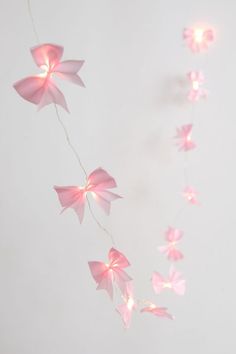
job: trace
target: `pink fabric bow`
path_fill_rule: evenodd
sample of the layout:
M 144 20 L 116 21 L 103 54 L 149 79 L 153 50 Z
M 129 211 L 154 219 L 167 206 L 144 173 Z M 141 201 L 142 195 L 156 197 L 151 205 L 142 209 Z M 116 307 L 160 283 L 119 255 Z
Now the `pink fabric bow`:
M 110 211 L 111 201 L 122 197 L 109 191 L 106 189 L 114 188 L 117 186 L 114 178 L 109 175 L 106 171 L 101 168 L 98 168 L 90 174 L 84 187 L 76 186 L 54 186 L 55 191 L 57 192 L 60 203 L 63 208 L 62 212 L 68 208 L 73 208 L 77 214 L 81 223 L 83 222 L 86 198 L 87 193 L 91 193 L 93 197 L 100 206 L 108 215 Z
M 183 232 L 177 229 L 170 227 L 169 227 L 165 234 L 166 236 L 166 241 L 169 243 L 165 246 L 163 246 L 159 247 L 159 251 L 164 254 L 166 254 L 169 260 L 173 261 L 177 261 L 183 258 L 183 254 L 177 248 L 176 250 L 176 246 L 180 241 L 183 236 Z
M 133 286 L 132 282 L 127 282 L 126 285 L 126 289 L 124 297 L 123 295 L 124 301 L 125 303 L 117 306 L 117 312 L 121 315 L 125 328 L 129 329 L 131 322 L 132 313 L 137 307 L 137 306 L 134 299 L 133 290 Z
M 49 104 L 53 103 L 62 106 L 65 110 L 69 112 L 63 93 L 56 86 L 53 81 L 53 77 L 54 75 L 84 87 L 84 83 L 83 82 L 77 73 L 85 62 L 82 60 L 74 60 L 60 61 L 64 50 L 62 46 L 51 44 L 44 44 L 31 48 L 31 53 L 37 66 L 41 68 L 44 72 L 35 76 L 28 77 L 19 81 L 14 84 L 14 87 L 19 94 L 21 96 L 26 100 L 37 105 L 39 109 Z
M 160 273 L 156 272 L 153 273 L 152 279 L 152 283 L 154 291 L 158 294 L 159 294 L 165 289 L 172 289 L 176 294 L 180 295 L 184 295 L 186 288 L 186 283 L 182 276 L 182 274 L 174 269 L 171 265 L 169 272 L 169 276 L 165 279 Z
M 188 100 L 192 102 L 196 102 L 197 101 L 201 98 L 206 98 L 207 96 L 207 90 L 201 87 L 201 84 L 204 83 L 205 79 L 203 74 L 199 71 L 192 71 L 188 73 L 187 76 L 191 84 L 191 88 L 188 95 Z
M 163 307 L 157 307 L 155 304 L 151 303 L 150 304 L 150 305 L 146 307 L 142 308 L 140 312 L 148 312 L 153 314 L 158 317 L 161 317 L 171 319 L 173 320 L 175 318 L 172 315 L 167 312 L 167 308 Z
M 185 28 L 183 32 L 183 37 L 186 42 L 187 46 L 195 53 L 204 50 L 208 49 L 208 45 L 214 40 L 214 34 L 212 29 L 196 28 Z
M 130 266 L 129 262 L 125 256 L 117 250 L 113 248 L 111 248 L 108 255 L 109 260 L 109 264 L 106 263 L 95 261 L 88 262 L 92 276 L 98 285 L 97 290 L 103 289 L 107 291 L 111 299 L 113 299 L 113 283 L 116 283 L 120 290 L 123 296 L 126 297 L 127 295 L 126 290 L 127 292 L 127 282 L 132 280 L 128 274 L 122 269 Z
M 177 128 L 177 134 L 174 138 L 178 139 L 177 145 L 179 145 L 179 150 L 186 151 L 193 149 L 196 147 L 195 143 L 191 140 L 191 136 L 193 125 L 191 124 L 186 124 L 188 125 L 184 125 L 180 128 Z
M 186 187 L 183 194 L 185 199 L 191 204 L 196 204 L 194 205 L 198 204 L 197 195 L 196 191 L 191 187 Z

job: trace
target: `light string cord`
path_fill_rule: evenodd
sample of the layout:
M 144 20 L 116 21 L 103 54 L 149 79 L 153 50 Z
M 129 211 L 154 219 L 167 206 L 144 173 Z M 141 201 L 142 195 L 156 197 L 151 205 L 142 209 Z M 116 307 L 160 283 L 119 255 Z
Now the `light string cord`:
M 67 143 L 77 160 L 84 174 L 86 180 L 87 182 L 87 179 L 88 175 L 84 166 L 82 162 L 79 154 L 74 146 L 71 141 L 70 136 L 66 127 L 59 113 L 58 107 L 55 103 L 54 105 L 57 118 L 57 119 L 62 128 L 64 132 Z M 88 203 L 88 208 L 93 219 L 99 228 L 110 237 L 110 239 L 113 245 L 115 245 L 115 241 L 113 236 L 100 222 L 95 215 L 92 209 L 90 201 L 88 197 L 88 195 L 86 195 L 87 205 Z M 40 44 L 40 41 L 38 33 L 36 27 L 32 10 L 31 4 L 31 0 L 27 0 L 28 10 L 28 11 L 32 26 L 36 41 Z M 136 301 L 137 305 L 145 304 L 149 305 L 153 303 L 149 302 L 151 301 L 138 299 L 136 297 Z M 117 289 L 115 286 L 115 291 L 117 294 Z M 182 209 L 181 208 L 180 213 L 182 213 Z
M 70 139 L 70 137 L 67 129 L 65 125 L 62 120 L 58 110 L 58 108 L 56 104 L 54 104 L 55 109 L 58 121 L 60 124 L 64 132 L 66 140 L 70 148 L 74 154 L 85 176 L 85 180 L 87 181 L 88 176 L 84 166 L 81 161 L 81 159 L 76 149 L 72 143 Z
M 91 204 L 87 195 L 86 194 L 86 198 L 88 205 L 89 210 L 92 217 L 100 229 L 104 231 L 110 238 L 113 245 L 115 245 L 115 241 L 113 236 L 112 233 L 109 232 L 99 221 L 95 215 L 91 207 Z
M 87 183 L 88 176 L 85 168 L 81 161 L 81 159 L 76 149 L 72 143 L 67 129 L 65 125 L 62 120 L 57 107 L 55 103 L 54 105 L 57 117 L 58 120 L 65 134 L 66 140 L 70 148 L 74 154 L 85 176 L 85 179 Z M 91 204 L 89 200 L 88 196 L 86 193 L 86 198 L 88 205 L 89 210 L 92 217 L 99 228 L 108 235 L 111 239 L 112 244 L 115 244 L 114 238 L 112 234 L 101 224 L 95 215 L 92 209 Z
M 35 23 L 32 11 L 31 5 L 31 1 L 29 0 L 27 0 L 28 11 L 32 25 L 32 26 L 36 40 L 38 43 L 39 45 L 40 43 L 38 32 L 37 32 Z
M 85 177 L 86 183 L 87 181 L 88 175 L 84 166 L 82 162 L 79 154 L 76 149 L 72 143 L 67 129 L 59 113 L 58 107 L 55 103 L 54 105 L 57 118 L 57 119 L 62 128 L 64 132 L 67 143 L 71 150 L 75 156 L 77 161 L 78 161 L 79 165 L 83 172 Z M 88 208 L 91 215 L 93 219 L 99 228 L 110 237 L 110 239 L 113 245 L 115 245 L 114 237 L 113 236 L 99 221 L 95 215 L 92 209 L 91 204 L 89 200 L 87 195 L 86 194 L 86 199 L 88 204 Z M 37 42 L 40 44 L 39 36 L 36 28 L 31 6 L 31 0 L 27 0 L 28 10 L 32 25 L 35 37 Z

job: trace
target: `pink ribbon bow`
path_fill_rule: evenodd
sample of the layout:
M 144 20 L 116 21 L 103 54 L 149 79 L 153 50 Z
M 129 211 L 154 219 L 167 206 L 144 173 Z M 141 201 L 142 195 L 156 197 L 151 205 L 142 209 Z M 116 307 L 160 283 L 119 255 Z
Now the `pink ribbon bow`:
M 142 308 L 140 312 L 146 312 L 151 313 L 158 317 L 161 317 L 170 319 L 174 319 L 174 317 L 170 314 L 167 312 L 167 308 L 163 307 L 157 307 L 155 304 L 151 303 L 150 302 L 149 306 Z
M 111 201 L 122 197 L 109 191 L 106 189 L 114 188 L 117 186 L 114 178 L 109 175 L 106 171 L 101 168 L 98 168 L 90 174 L 84 187 L 76 186 L 54 186 L 55 191 L 57 192 L 60 203 L 63 208 L 62 212 L 68 208 L 73 208 L 77 214 L 81 223 L 82 223 L 84 216 L 85 205 L 87 193 L 91 193 L 93 197 L 100 206 L 105 212 L 107 214 L 109 214 Z
M 191 187 L 189 186 L 185 188 L 183 194 L 184 198 L 191 204 L 195 205 L 198 204 L 197 196 L 197 192 Z
M 192 71 L 187 74 L 187 76 L 191 85 L 191 87 L 188 94 L 188 100 L 192 102 L 196 102 L 201 98 L 206 98 L 207 96 L 207 90 L 201 87 L 202 83 L 204 83 L 205 79 L 203 73 L 199 71 Z
M 169 227 L 165 234 L 166 236 L 166 240 L 168 243 L 167 245 L 159 247 L 159 251 L 162 253 L 167 255 L 168 259 L 173 261 L 177 261 L 183 258 L 183 254 L 177 248 L 176 250 L 176 246 L 180 241 L 183 236 L 183 232 L 177 229 L 170 227 Z
M 180 128 L 177 128 L 177 134 L 174 138 L 178 139 L 177 145 L 179 145 L 179 150 L 187 151 L 195 148 L 196 147 L 195 143 L 191 140 L 191 136 L 193 125 L 191 124 L 186 124 L 188 125 L 184 125 Z
M 53 77 L 54 75 L 84 87 L 84 83 L 83 82 L 77 73 L 85 62 L 82 60 L 74 60 L 60 61 L 64 50 L 62 46 L 51 44 L 44 44 L 31 48 L 31 53 L 36 64 L 39 67 L 43 70 L 43 73 L 23 79 L 15 83 L 14 87 L 20 96 L 21 96 L 26 100 L 38 106 L 38 110 L 45 106 L 52 103 L 62 106 L 65 110 L 69 112 L 63 93 L 56 86 L 53 81 Z
M 159 294 L 165 289 L 172 289 L 176 294 L 180 295 L 184 295 L 186 288 L 186 282 L 183 278 L 181 273 L 177 271 L 171 265 L 169 272 L 169 276 L 165 279 L 160 273 L 156 272 L 153 273 L 152 279 L 152 283 L 154 291 L 158 294 Z
M 134 299 L 133 290 L 133 286 L 132 282 L 127 282 L 126 285 L 126 289 L 125 293 L 123 297 L 124 299 L 124 303 L 117 306 L 116 311 L 121 315 L 125 328 L 129 328 L 131 323 L 132 313 L 137 307 L 137 306 Z
M 126 291 L 127 288 L 126 283 L 132 280 L 130 277 L 123 269 L 130 265 L 127 259 L 122 253 L 115 249 L 111 248 L 108 255 L 109 263 L 106 263 L 95 261 L 88 262 L 92 276 L 98 285 L 97 290 L 103 289 L 107 291 L 111 299 L 113 299 L 113 283 L 116 283 L 124 297 L 127 296 Z
M 183 32 L 183 37 L 186 42 L 187 46 L 195 53 L 204 50 L 208 49 L 208 45 L 214 40 L 214 34 L 212 29 L 205 29 L 200 27 L 198 28 L 185 28 Z

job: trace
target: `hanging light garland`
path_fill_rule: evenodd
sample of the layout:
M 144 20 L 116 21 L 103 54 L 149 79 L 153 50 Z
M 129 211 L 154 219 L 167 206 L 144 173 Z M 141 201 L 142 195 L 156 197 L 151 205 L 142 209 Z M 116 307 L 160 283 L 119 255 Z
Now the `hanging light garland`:
M 21 97 L 34 104 L 40 109 L 50 104 L 54 105 L 57 118 L 63 129 L 68 144 L 76 158 L 85 177 L 85 186 L 53 186 L 63 210 L 73 208 L 82 224 L 86 203 L 92 217 L 100 228 L 111 237 L 112 244 L 116 243 L 112 235 L 98 220 L 94 214 L 88 197 L 90 193 L 95 201 L 103 210 L 106 214 L 110 213 L 111 202 L 122 197 L 109 190 L 117 187 L 116 181 L 107 171 L 100 167 L 88 174 L 77 151 L 71 141 L 67 130 L 62 120 L 57 105 L 69 112 L 66 99 L 54 82 L 54 77 L 58 77 L 83 87 L 86 87 L 78 73 L 84 64 L 84 60 L 71 60 L 61 61 L 64 50 L 62 46 L 48 43 L 38 45 L 30 49 L 33 59 L 42 72 L 34 76 L 30 76 L 15 83 L 14 87 Z M 133 311 L 141 305 L 140 313 L 150 313 L 158 317 L 171 319 L 175 318 L 168 311 L 166 307 L 160 307 L 148 300 L 138 300 L 134 294 L 134 287 L 132 278 L 127 274 L 125 269 L 131 265 L 123 253 L 112 247 L 108 253 L 108 264 L 101 261 L 89 261 L 88 264 L 98 290 L 105 290 L 112 301 L 118 290 L 118 298 L 124 302 L 117 305 L 116 310 L 122 318 L 125 327 L 129 329 Z M 153 273 L 151 283 L 154 291 L 157 295 L 166 290 L 171 290 L 178 295 L 185 295 L 186 282 L 181 272 L 176 270 L 173 263 L 183 259 L 183 253 L 178 249 L 183 236 L 183 231 L 171 226 L 165 232 L 166 245 L 160 246 L 159 250 L 171 263 L 168 276 L 164 276 L 157 272 Z M 183 33 L 183 37 L 187 45 L 194 54 L 207 49 L 214 38 L 212 29 L 206 28 L 186 28 Z M 203 73 L 199 71 L 191 71 L 186 75 L 191 86 L 186 99 L 195 104 L 201 99 L 207 97 L 207 91 L 202 86 L 205 80 Z M 177 128 L 175 141 L 180 151 L 185 153 L 197 147 L 192 137 L 193 124 L 187 124 Z M 196 190 L 187 184 L 182 194 L 189 204 L 198 204 Z M 31 9 L 30 0 L 28 0 L 28 7 L 37 43 L 39 38 L 35 25 Z

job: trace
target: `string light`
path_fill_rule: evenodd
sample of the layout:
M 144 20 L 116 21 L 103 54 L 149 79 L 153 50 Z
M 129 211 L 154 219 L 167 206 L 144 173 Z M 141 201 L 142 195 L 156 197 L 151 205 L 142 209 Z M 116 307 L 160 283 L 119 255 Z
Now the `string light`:
M 194 53 L 202 51 L 207 49 L 210 43 L 213 42 L 214 38 L 214 33 L 212 29 L 211 28 L 195 27 L 193 28 L 185 28 L 183 32 L 183 37 L 186 42 L 187 45 Z
M 190 83 L 191 87 L 188 94 L 188 100 L 192 102 L 196 102 L 197 101 L 201 98 L 206 98 L 207 96 L 207 90 L 206 90 L 200 86 L 205 82 L 205 78 L 202 72 L 200 71 L 190 71 L 187 75 L 187 77 Z

